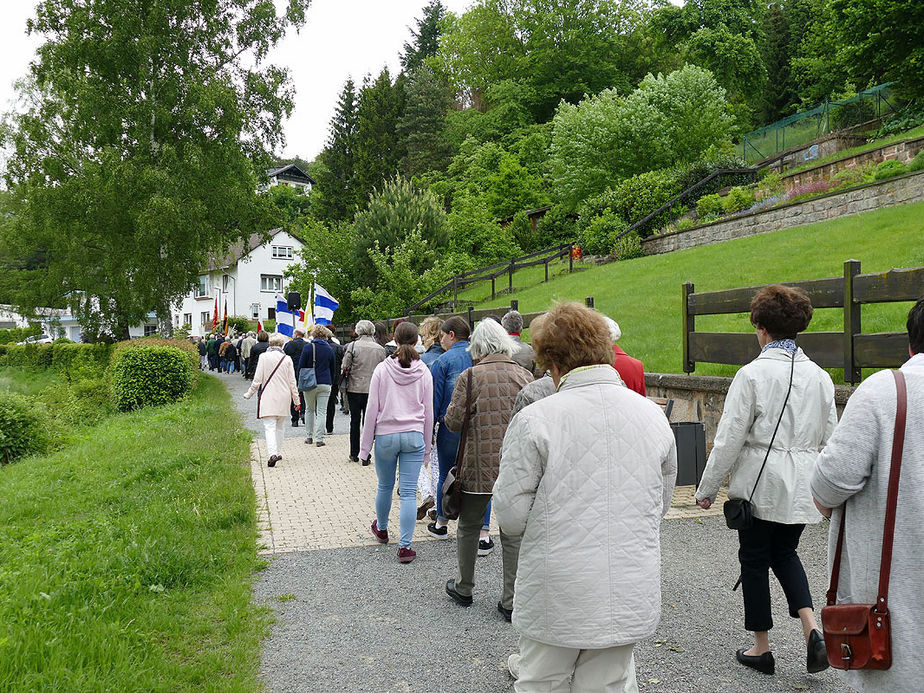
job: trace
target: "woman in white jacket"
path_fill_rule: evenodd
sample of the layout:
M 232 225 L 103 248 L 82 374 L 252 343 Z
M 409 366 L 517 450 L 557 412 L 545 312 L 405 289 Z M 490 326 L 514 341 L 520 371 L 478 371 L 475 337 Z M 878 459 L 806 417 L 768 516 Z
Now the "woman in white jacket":
M 249 400 L 256 392 L 258 396 L 257 418 L 263 420 L 268 457 L 267 466 L 272 468 L 282 458 L 281 453 L 285 430 L 285 418 L 290 415 L 289 405 L 290 401 L 297 412 L 301 406 L 292 361 L 282 350 L 285 339 L 281 334 L 275 333 L 269 339 L 269 347 L 258 362 L 251 387 L 242 397 Z
M 796 550 L 805 525 L 822 520 L 813 502 L 809 483 L 815 461 L 837 424 L 833 384 L 829 375 L 806 356 L 793 339 L 808 327 L 813 311 L 810 299 L 802 290 L 777 284 L 762 288 L 752 300 L 750 317 L 762 350 L 758 357 L 738 371 L 729 389 L 711 453 L 695 497 L 700 506 L 707 509 L 715 499 L 720 484 L 730 472 L 728 498 L 750 500 L 754 519 L 752 528 L 739 530 L 739 554 L 746 629 L 754 632 L 754 646 L 736 651 L 736 659 L 742 664 L 766 674 L 774 674 L 775 663 L 769 644 L 769 631 L 773 625 L 770 604 L 769 569 L 774 572 L 786 595 L 790 616 L 801 620 L 807 647 L 806 668 L 812 674 L 828 667 L 823 637 L 817 625 L 806 575 Z
M 660 617 L 660 521 L 670 504 L 676 473 L 676 446 L 669 424 L 657 405 L 627 388 L 613 367 L 613 350 L 608 328 L 601 314 L 573 302 L 551 308 L 533 344 L 538 362 L 549 369 L 558 392 L 525 407 L 510 422 L 503 442 L 499 475 L 493 488 L 496 517 L 504 536 L 521 537 L 512 616 L 513 626 L 520 632 L 519 655 L 511 655 L 508 663 L 518 693 L 538 691 L 637 691 L 633 661 L 633 644 L 655 633 Z

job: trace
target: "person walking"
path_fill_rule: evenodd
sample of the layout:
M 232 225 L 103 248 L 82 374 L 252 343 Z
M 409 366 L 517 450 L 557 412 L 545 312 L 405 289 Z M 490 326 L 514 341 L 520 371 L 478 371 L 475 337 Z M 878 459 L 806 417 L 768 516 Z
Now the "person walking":
M 795 343 L 796 335 L 806 329 L 814 312 L 809 297 L 800 289 L 774 284 L 761 289 L 752 300 L 750 316 L 761 350 L 760 356 L 739 370 L 729 388 L 712 450 L 695 496 L 699 505 L 707 510 L 715 500 L 720 484 L 730 473 L 728 497 L 750 501 L 754 520 L 752 526 L 738 530 L 745 629 L 754 632 L 754 645 L 737 651 L 737 662 L 766 674 L 774 674 L 776 664 L 769 644 L 769 632 L 773 625 L 768 572 L 772 569 L 785 592 L 791 617 L 800 619 L 807 647 L 806 665 L 808 673 L 820 672 L 828 666 L 823 637 L 817 625 L 808 582 L 796 549 L 806 524 L 820 522 L 821 516 L 811 500 L 810 479 L 814 463 L 837 424 L 833 384 L 829 375 L 807 357 Z
M 479 551 L 485 519 L 500 464 L 500 451 L 516 396 L 522 387 L 533 380 L 532 373 L 512 360 L 517 348 L 516 344 L 498 322 L 483 319 L 472 333 L 469 349 L 474 365 L 460 374 L 455 383 L 451 400 L 444 417 L 444 423 L 449 430 L 458 433 L 467 425 L 466 443 L 461 458 L 455 461 L 462 490 L 457 529 L 457 578 L 446 583 L 446 593 L 461 606 L 470 606 L 473 601 L 475 562 Z
M 342 364 L 342 373 L 346 376 L 350 418 L 350 461 L 359 462 L 360 439 L 372 376 L 375 369 L 386 357 L 385 349 L 374 340 L 375 326 L 371 321 L 361 320 L 354 326 L 358 338 L 347 347 Z M 367 466 L 370 461 L 364 460 L 362 466 Z
M 822 514 L 831 517 L 828 548 L 829 573 L 834 564 L 839 534 L 844 533 L 836 602 L 875 604 L 878 597 L 882 547 L 898 401 L 898 384 L 893 374 L 882 370 L 868 377 L 851 395 L 838 425 L 816 462 L 811 479 L 812 494 Z M 907 320 L 910 359 L 899 368 L 906 390 L 906 413 L 903 448 L 899 475 L 888 593 L 892 662 L 889 670 L 861 670 L 841 672 L 845 682 L 858 691 L 876 693 L 883 691 L 916 691 L 921 689 L 921 667 L 919 648 L 924 642 L 924 573 L 921 569 L 924 543 L 921 520 L 924 515 L 924 297 L 912 307 Z
M 422 465 L 418 479 L 418 491 L 422 500 L 417 512 L 417 519 L 421 520 L 429 514 L 435 519 L 436 515 L 435 505 L 437 494 L 438 465 L 437 450 L 433 446 L 428 460 Z M 421 359 L 429 369 L 432 364 L 444 351 L 440 344 L 440 340 L 442 320 L 434 315 L 424 319 L 420 326 L 420 342 L 422 346 Z
M 226 365 L 226 373 L 233 374 L 237 363 L 238 353 L 234 343 L 232 340 L 228 340 L 225 344 L 224 356 Z
M 252 376 L 252 370 L 250 376 L 248 376 L 248 371 L 250 371 L 250 353 L 253 346 L 256 342 L 256 338 L 254 332 L 248 332 L 245 336 L 241 343 L 240 352 L 242 360 L 242 376 L 246 379 Z
M 427 525 L 428 534 L 440 539 L 448 539 L 448 520 L 442 515 L 442 490 L 447 474 L 455 462 L 460 436 L 447 428 L 444 423 L 444 416 L 451 400 L 454 386 L 459 374 L 472 366 L 472 359 L 468 350 L 471 328 L 466 320 L 458 316 L 452 316 L 442 323 L 440 340 L 444 353 L 435 360 L 430 367 L 433 378 L 434 402 L 434 414 L 437 424 L 436 440 L 437 444 L 438 466 L 437 494 L 436 501 L 437 519 Z
M 217 366 L 217 340 L 215 334 L 211 334 L 206 344 L 209 366 L 209 370 L 212 371 L 216 370 Z
M 527 343 L 522 340 L 521 335 L 524 325 L 524 321 L 520 311 L 512 310 L 506 313 L 501 319 L 501 324 L 517 345 L 517 350 L 513 357 L 514 361 L 534 374 L 536 366 L 533 348 Z
M 257 406 L 257 418 L 263 422 L 268 456 L 267 466 L 272 468 L 282 457 L 281 453 L 285 430 L 284 422 L 288 415 L 289 400 L 297 407 L 299 403 L 294 371 L 290 358 L 285 355 L 282 348 L 285 338 L 280 334 L 274 334 L 269 338 L 266 352 L 257 364 L 252 384 L 243 397 L 248 400 L 256 393 L 258 397 Z
M 333 351 L 327 341 L 332 333 L 324 325 L 316 325 L 312 331 L 312 338 L 302 349 L 298 369 L 311 368 L 315 369 L 316 385 L 314 389 L 303 392 L 305 407 L 306 444 L 315 444 L 317 448 L 325 445 L 324 438 L 328 400 L 330 396 L 332 383 L 332 368 L 334 360 Z
M 328 401 L 325 421 L 327 434 L 333 434 L 334 430 L 334 419 L 337 407 L 337 402 L 339 395 L 339 383 L 344 351 L 344 347 L 339 343 L 331 331 L 331 335 L 327 340 L 328 344 L 331 348 L 334 355 L 332 363 L 332 378 L 331 391 Z
M 197 348 L 200 358 L 199 369 L 203 371 L 208 370 L 208 358 L 207 345 L 203 338 L 199 336 L 196 343 Z
M 375 464 L 378 482 L 375 504 L 376 517 L 371 526 L 372 533 L 380 543 L 388 543 L 388 522 L 397 470 L 401 502 L 400 517 L 400 535 L 397 556 L 400 563 L 410 563 L 417 554 L 410 548 L 416 516 L 415 487 L 421 465 L 430 454 L 433 425 L 432 377 L 416 349 L 418 332 L 415 324 L 405 320 L 395 330 L 396 352 L 376 366 L 372 376 L 359 458 L 368 461 L 374 438 Z
M 250 348 L 250 356 L 248 366 L 251 379 L 255 372 L 259 362 L 260 356 L 268 350 L 269 344 L 269 334 L 265 331 L 261 330 L 257 336 L 257 342 Z
M 518 693 L 549 691 L 636 691 L 633 644 L 654 634 L 660 620 L 660 522 L 670 506 L 677 468 L 675 439 L 660 407 L 626 388 L 611 364 L 613 347 L 602 315 L 577 303 L 563 303 L 549 310 L 547 324 L 555 326 L 532 334 L 537 360 L 549 369 L 558 391 L 526 407 L 511 420 L 501 450 L 500 472 L 493 488 L 497 520 L 505 535 L 521 537 L 512 623 L 520 634 L 519 651 L 507 661 Z
M 293 339 L 288 342 L 284 347 L 284 352 L 292 359 L 295 370 L 296 381 L 298 381 L 299 365 L 300 358 L 306 343 L 304 337 L 306 332 L 300 328 L 293 331 Z M 300 408 L 292 407 L 290 413 L 292 427 L 297 427 L 300 419 L 304 421 L 306 411 L 304 393 L 299 390 L 300 400 Z M 310 438 L 310 429 L 308 437 Z

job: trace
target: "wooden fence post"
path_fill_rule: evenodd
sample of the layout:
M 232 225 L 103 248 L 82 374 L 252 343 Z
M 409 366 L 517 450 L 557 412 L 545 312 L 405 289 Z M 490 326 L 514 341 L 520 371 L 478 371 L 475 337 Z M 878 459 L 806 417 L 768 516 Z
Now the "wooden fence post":
M 694 372 L 696 363 L 692 360 L 690 352 L 690 335 L 695 329 L 695 316 L 690 314 L 689 307 L 689 296 L 694 292 L 694 284 L 691 282 L 685 282 L 682 286 L 682 298 L 683 302 L 682 311 L 682 331 L 683 371 L 688 374 Z
M 512 299 L 510 303 L 510 310 L 513 311 L 518 311 L 518 300 L 514 299 Z
M 452 310 L 455 311 L 458 303 L 458 275 L 454 275 L 453 280 L 453 299 Z
M 586 306 L 590 308 L 594 308 L 594 299 L 593 295 L 585 298 L 585 302 Z
M 861 272 L 861 265 L 860 261 L 852 259 L 844 262 L 844 381 L 853 384 L 860 382 L 862 376 L 861 369 L 856 367 L 854 337 L 862 332 L 861 319 L 861 305 L 854 300 L 854 288 L 853 284 L 854 278 Z
M 473 324 L 473 306 L 469 304 L 467 312 L 467 317 L 470 328 Z
M 509 267 L 508 286 L 508 293 L 512 293 L 513 285 L 513 275 L 515 267 L 515 259 L 511 259 Z
M 574 248 L 574 244 L 572 242 L 569 246 L 569 273 L 573 273 L 573 259 L 574 255 L 573 252 Z
M 496 298 L 495 283 L 496 277 L 492 276 L 491 280 L 492 284 L 492 297 L 491 295 L 492 301 Z
M 549 282 L 549 262 L 547 258 L 544 264 L 545 276 L 545 282 Z

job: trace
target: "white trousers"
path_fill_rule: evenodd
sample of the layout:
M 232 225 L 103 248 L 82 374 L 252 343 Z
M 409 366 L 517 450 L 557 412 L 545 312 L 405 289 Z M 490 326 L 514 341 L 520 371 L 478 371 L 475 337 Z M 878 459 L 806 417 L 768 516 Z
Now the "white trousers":
M 638 693 L 633 654 L 634 644 L 601 649 L 576 649 L 549 645 L 521 636 L 519 643 L 521 657 L 520 662 L 519 677 L 513 686 L 516 693 Z
M 283 443 L 285 431 L 285 421 L 287 417 L 283 416 L 265 416 L 261 418 L 264 426 L 267 450 L 268 456 L 279 455 Z

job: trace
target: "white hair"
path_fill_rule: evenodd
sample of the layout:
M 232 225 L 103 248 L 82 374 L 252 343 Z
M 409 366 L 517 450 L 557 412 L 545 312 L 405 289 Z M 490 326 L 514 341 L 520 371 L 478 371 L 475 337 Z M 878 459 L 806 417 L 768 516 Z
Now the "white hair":
M 375 334 L 375 326 L 370 320 L 361 320 L 355 324 L 355 331 L 358 336 L 371 336 Z
M 280 333 L 273 333 L 269 338 L 269 342 L 270 346 L 282 346 L 286 343 L 286 339 L 284 335 Z
M 479 360 L 491 354 L 503 354 L 511 358 L 517 350 L 517 344 L 507 333 L 501 324 L 491 319 L 486 319 L 477 324 L 471 335 L 468 350 L 474 360 Z
M 616 342 L 621 338 L 621 330 L 617 322 L 611 318 L 604 315 L 603 317 L 607 324 L 609 330 L 611 341 Z

